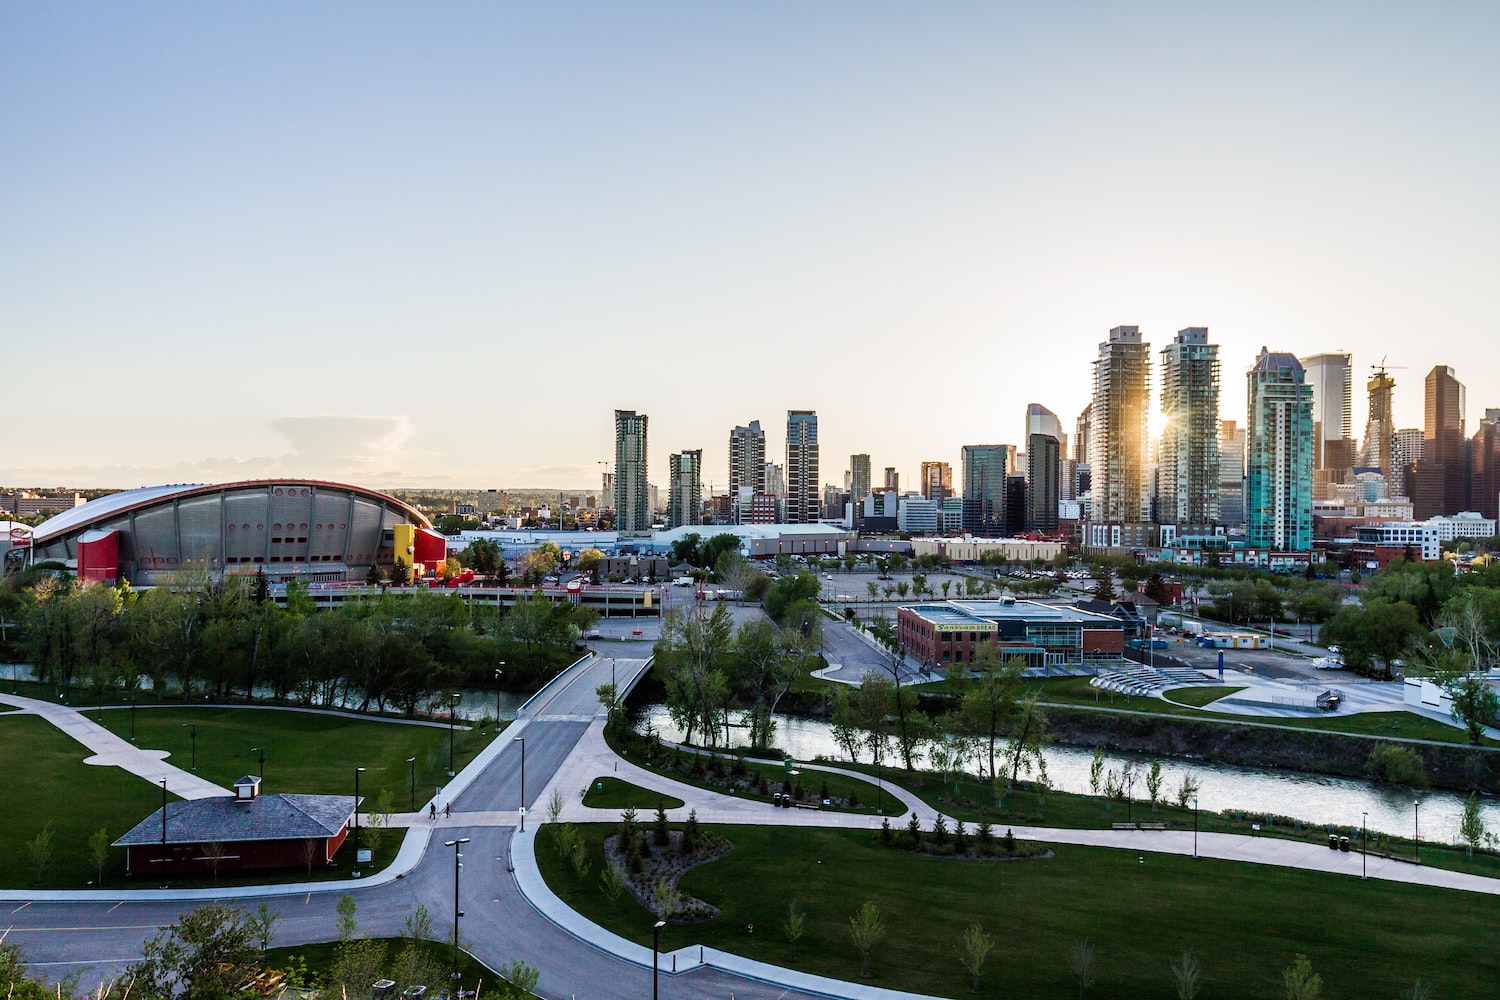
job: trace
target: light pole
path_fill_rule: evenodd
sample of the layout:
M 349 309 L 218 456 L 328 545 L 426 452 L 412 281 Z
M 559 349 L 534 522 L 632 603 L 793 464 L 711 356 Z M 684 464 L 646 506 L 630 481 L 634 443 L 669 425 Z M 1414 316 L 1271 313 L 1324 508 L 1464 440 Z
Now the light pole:
M 410 806 L 411 811 L 415 813 L 415 764 L 416 756 L 406 758 L 410 768 L 410 779 L 411 783 L 410 790 L 410 795 L 411 799 Z
M 456 717 L 456 708 L 462 696 L 457 691 L 450 695 L 450 757 L 448 775 L 451 779 L 455 774 L 454 765 L 454 732 Z
M 167 846 L 167 779 L 163 777 L 160 781 L 162 788 L 162 829 L 160 863 L 162 877 L 161 882 L 161 888 L 167 888 L 166 878 Z
M 263 781 L 265 756 L 263 747 L 253 747 L 247 753 L 258 753 L 258 777 Z
M 132 743 L 136 742 L 136 706 L 137 708 L 136 698 L 132 695 L 131 704 L 131 739 Z
M 520 774 L 520 831 L 524 833 L 525 827 L 526 802 L 525 793 L 525 736 L 514 738 L 514 742 L 519 743 L 521 751 Z
M 659 962 L 659 931 L 666 926 L 664 921 L 659 920 L 654 923 L 653 930 L 653 967 L 652 1000 L 658 1000 Z
M 1194 819 L 1194 841 L 1193 856 L 1196 860 L 1198 856 L 1198 799 L 1195 795 L 1193 799 Z
M 1419 824 L 1419 816 L 1420 798 L 1419 796 L 1414 799 L 1414 839 L 1415 863 L 1420 865 L 1420 847 Z
M 359 852 L 359 819 L 358 815 L 360 798 L 359 789 L 360 775 L 367 769 L 362 766 L 355 767 L 354 793 L 353 824 L 354 868 L 357 869 L 359 862 L 358 858 Z
M 190 729 L 190 740 L 192 751 L 192 760 L 191 769 L 196 772 L 196 723 L 182 723 L 181 727 Z
M 460 846 L 470 842 L 470 838 L 465 837 L 445 842 L 444 846 L 454 847 L 454 925 L 452 971 L 451 975 L 454 985 L 454 996 L 458 993 L 458 984 L 461 977 L 459 970 L 459 919 L 464 913 L 459 907 L 459 872 L 462 867 Z
M 1367 879 L 1367 812 L 1362 812 L 1361 841 L 1362 869 L 1362 879 Z
M 500 661 L 500 668 L 495 670 L 494 674 L 496 682 L 496 708 L 495 719 L 497 734 L 500 728 L 501 704 L 501 679 L 505 665 L 505 661 Z

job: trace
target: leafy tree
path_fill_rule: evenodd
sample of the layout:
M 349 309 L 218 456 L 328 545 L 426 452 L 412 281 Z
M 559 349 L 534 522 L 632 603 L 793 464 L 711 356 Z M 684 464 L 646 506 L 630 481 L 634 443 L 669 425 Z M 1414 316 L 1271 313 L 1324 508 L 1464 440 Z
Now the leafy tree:
M 1485 826 L 1480 811 L 1476 793 L 1471 793 L 1466 802 L 1461 818 L 1459 828 L 1460 836 L 1467 845 L 1467 856 L 1472 858 L 1475 848 L 1483 841 L 1485 833 Z
M 1466 728 L 1472 745 L 1481 744 L 1485 728 L 1494 724 L 1500 709 L 1500 696 L 1482 675 L 1467 672 L 1457 676 L 1451 676 L 1443 682 L 1443 687 L 1451 699 L 1451 714 L 1454 721 Z
M 609 902 L 611 914 L 616 912 L 618 900 L 623 893 L 627 885 L 627 878 L 626 873 L 619 861 L 609 860 L 601 873 L 601 890 Z
M 1101 788 L 1101 783 L 1105 769 L 1105 758 L 1103 748 L 1096 746 L 1093 750 L 1090 767 L 1090 784 L 1091 794 L 1099 796 Z
M 971 665 L 976 675 L 965 688 L 951 722 L 955 733 L 981 741 L 987 748 L 988 772 L 992 783 L 996 777 L 996 761 L 1004 729 L 1014 714 L 1025 666 L 1024 658 L 1012 657 L 1001 663 L 999 647 L 986 643 L 977 652 Z M 950 673 L 962 673 L 960 667 Z
M 885 935 L 885 926 L 878 907 L 873 901 L 867 901 L 850 917 L 849 924 L 850 936 L 861 959 L 861 978 L 868 978 L 870 971 L 870 954 Z
M 518 959 L 513 959 L 496 971 L 509 983 L 513 991 L 518 992 L 520 996 L 529 996 L 534 992 L 539 980 L 539 970 Z
M 1412 641 L 1422 632 L 1416 609 L 1403 602 L 1394 603 L 1382 597 L 1365 600 L 1361 608 L 1344 607 L 1322 627 L 1320 638 L 1326 644 L 1342 645 L 1345 662 L 1354 669 L 1371 672 L 1378 659 L 1387 678 L 1392 676 L 1391 661 L 1403 656 Z
M 1093 592 L 1095 599 L 1112 603 L 1116 600 L 1116 593 L 1114 588 L 1112 571 L 1107 569 L 1100 573 Z
M 1015 714 L 1012 720 L 1006 754 L 1010 767 L 1010 781 L 1013 786 L 1023 768 L 1029 776 L 1035 767 L 1042 783 L 1047 785 L 1045 750 L 1048 740 L 1047 716 L 1039 701 L 1041 691 L 1036 691 L 1017 702 Z
M 1087 989 L 1093 986 L 1097 979 L 1098 969 L 1093 946 L 1088 937 L 1074 942 L 1068 954 L 1068 968 L 1079 988 L 1079 998 L 1083 1000 Z
M 971 991 L 979 991 L 980 978 L 987 963 L 988 958 L 995 946 L 994 938 L 985 932 L 978 923 L 967 926 L 957 948 L 960 965 L 971 975 Z
M 51 823 L 47 822 L 33 839 L 26 843 L 27 862 L 35 869 L 35 880 L 37 885 L 41 885 L 54 858 L 54 838 Z
M 1200 989 L 1202 977 L 1202 964 L 1192 950 L 1184 950 L 1181 955 L 1171 959 L 1170 966 L 1176 989 L 1178 1000 L 1196 1000 Z
M 212 902 L 189 911 L 145 943 L 142 959 L 128 967 L 126 975 L 133 980 L 138 995 L 183 1000 L 223 1000 L 235 996 L 242 966 L 249 964 L 260 956 L 252 929 L 244 910 Z
M 1163 779 L 1162 764 L 1157 760 L 1152 762 L 1146 777 L 1146 782 L 1152 810 L 1156 812 Z
M 1306 955 L 1297 954 L 1292 965 L 1283 970 L 1282 976 L 1285 1000 L 1321 1000 L 1323 983 L 1320 975 L 1314 972 L 1310 961 Z
M 1377 783 L 1387 783 L 1416 788 L 1426 788 L 1428 783 L 1425 763 L 1421 756 L 1408 747 L 1391 744 L 1379 744 L 1372 751 L 1367 769 L 1371 780 Z
M 790 960 L 795 961 L 797 943 L 804 935 L 806 928 L 807 914 L 806 909 L 794 898 L 788 903 L 787 912 L 782 925 L 787 940 Z
M 1200 784 L 1196 777 L 1185 773 L 1176 792 L 1176 801 L 1179 808 L 1185 808 L 1198 794 L 1200 790 Z
M 108 863 L 111 841 L 107 828 L 102 827 L 90 835 L 88 842 L 88 852 L 90 860 L 96 868 L 97 880 L 99 885 L 103 884 L 104 869 Z

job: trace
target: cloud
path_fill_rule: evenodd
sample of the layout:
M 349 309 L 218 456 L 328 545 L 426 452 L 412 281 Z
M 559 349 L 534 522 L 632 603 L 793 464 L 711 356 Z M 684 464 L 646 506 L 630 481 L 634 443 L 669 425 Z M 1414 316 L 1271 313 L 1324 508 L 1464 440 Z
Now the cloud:
M 281 417 L 271 421 L 270 428 L 287 440 L 293 451 L 280 459 L 285 471 L 292 474 L 330 478 L 369 475 L 373 470 L 397 465 L 401 446 L 411 437 L 412 429 L 408 417 L 390 417 L 314 415 Z

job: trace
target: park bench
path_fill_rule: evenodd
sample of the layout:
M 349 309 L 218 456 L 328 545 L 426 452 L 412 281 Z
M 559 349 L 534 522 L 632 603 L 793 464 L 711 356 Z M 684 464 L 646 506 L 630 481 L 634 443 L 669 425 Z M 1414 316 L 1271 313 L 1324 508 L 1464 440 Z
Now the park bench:
M 1113 823 L 1112 826 L 1114 830 L 1118 831 L 1131 830 L 1137 830 L 1137 824 L 1128 822 L 1122 823 Z
M 798 803 L 794 803 L 795 808 L 804 809 L 817 810 L 821 808 L 817 803 Z
M 1162 821 L 1147 821 L 1138 824 L 1140 830 L 1165 831 L 1168 825 Z

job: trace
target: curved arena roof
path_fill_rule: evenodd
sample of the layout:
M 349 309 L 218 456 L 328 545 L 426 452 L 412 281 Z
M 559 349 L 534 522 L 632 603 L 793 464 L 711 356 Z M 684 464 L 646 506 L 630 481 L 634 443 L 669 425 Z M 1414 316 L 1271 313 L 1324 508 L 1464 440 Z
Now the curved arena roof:
M 387 495 L 361 487 L 317 480 L 288 479 L 247 481 L 219 485 L 185 484 L 135 489 L 103 497 L 53 517 L 37 527 L 34 538 L 34 558 L 78 561 L 79 547 L 107 539 L 118 546 L 118 574 L 133 583 L 150 585 L 157 574 L 195 565 L 228 572 L 261 570 L 275 576 L 301 575 L 312 579 L 342 579 L 363 571 L 373 562 L 389 563 L 393 557 L 388 531 L 400 523 L 431 529 L 431 522 L 414 507 Z

